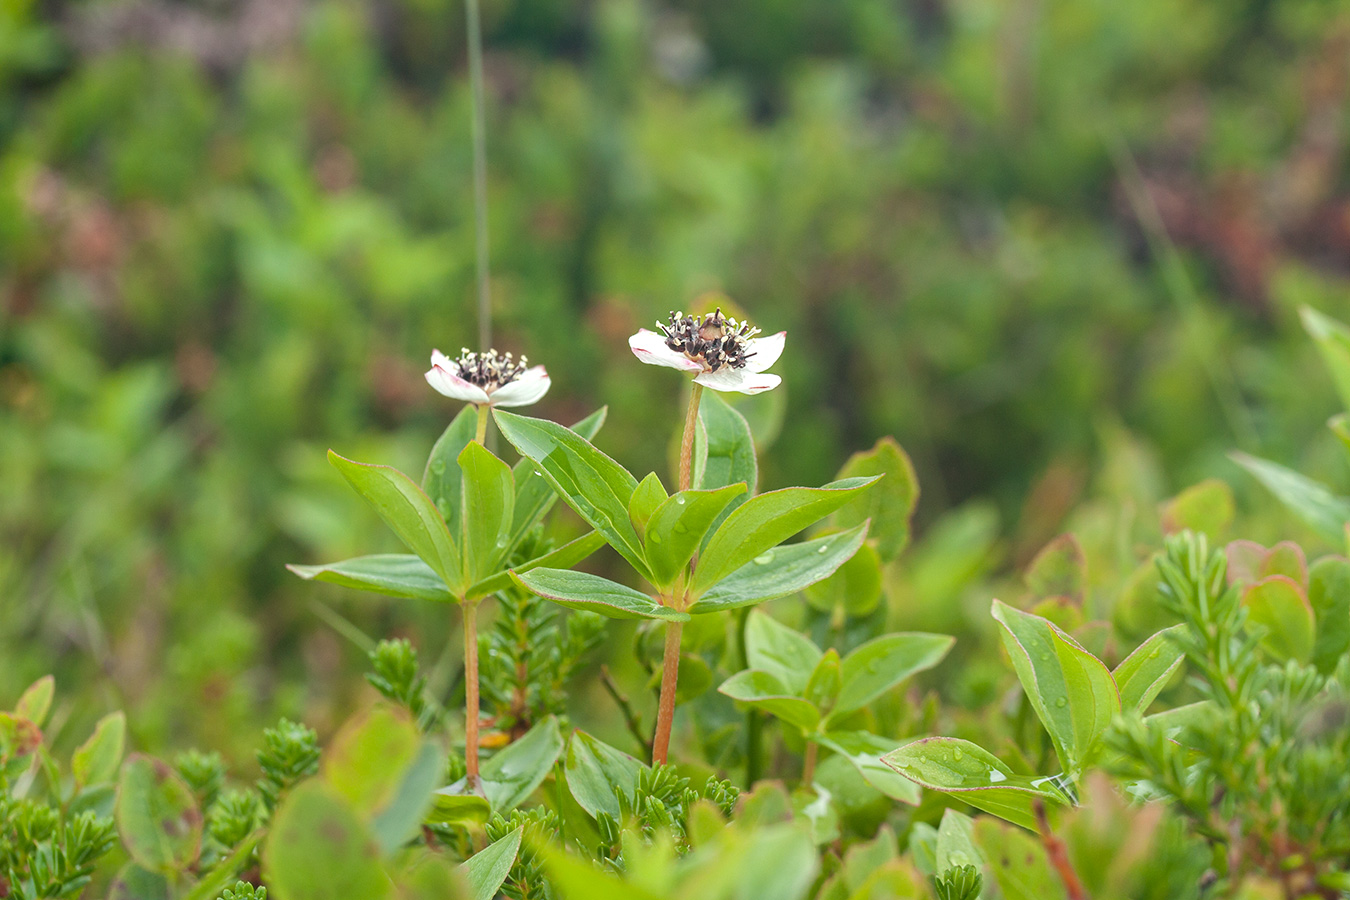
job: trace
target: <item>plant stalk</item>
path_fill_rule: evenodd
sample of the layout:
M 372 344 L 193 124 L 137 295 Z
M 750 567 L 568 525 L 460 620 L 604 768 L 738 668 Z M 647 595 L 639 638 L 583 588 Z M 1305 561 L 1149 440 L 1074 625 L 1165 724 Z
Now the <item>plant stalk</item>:
M 680 457 L 679 482 L 679 490 L 683 491 L 691 489 L 693 443 L 697 425 L 699 406 L 703 390 L 703 386 L 695 382 L 691 386 L 691 394 L 683 432 Z
M 682 629 L 682 623 L 668 623 L 666 633 L 663 655 L 663 665 L 656 728 L 653 740 L 652 759 L 654 764 L 666 764 L 675 709 Z M 697 425 L 698 412 L 703 386 L 693 382 L 682 438 L 679 467 L 679 491 L 689 490 L 691 486 L 693 441 Z
M 676 622 L 667 623 L 663 659 L 663 665 L 656 730 L 653 739 L 652 757 L 653 765 L 667 763 L 669 745 L 676 703 L 676 692 L 680 652 L 680 646 L 683 624 Z
M 801 784 L 803 788 L 809 789 L 813 783 L 814 775 L 818 757 L 818 745 L 813 741 L 808 739 L 806 743 L 805 757 Z
M 490 408 L 489 404 L 480 404 L 476 405 L 477 417 L 477 423 L 475 441 L 481 445 L 485 442 L 488 424 Z
M 488 212 L 485 107 L 485 93 L 483 67 L 482 34 L 479 0 L 466 0 L 466 11 L 471 91 L 471 137 L 472 141 L 476 239 L 476 262 L 479 345 L 480 351 L 486 351 L 492 344 L 491 303 L 490 294 Z
M 465 754 L 468 786 L 471 791 L 477 791 L 479 784 L 479 677 L 477 631 L 476 621 L 478 602 L 474 601 L 463 605 L 464 625 L 464 653 L 466 696 L 465 730 L 466 734 Z

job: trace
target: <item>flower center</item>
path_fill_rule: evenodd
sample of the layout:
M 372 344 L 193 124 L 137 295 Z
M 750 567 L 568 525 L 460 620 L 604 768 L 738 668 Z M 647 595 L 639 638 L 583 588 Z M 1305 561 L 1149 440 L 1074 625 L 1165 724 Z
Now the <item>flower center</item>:
M 518 379 L 528 367 L 527 357 L 521 356 L 517 361 L 510 352 L 501 355 L 494 348 L 481 353 L 471 352 L 468 348 L 462 348 L 459 358 L 452 361 L 458 376 L 486 391 L 497 389 Z
M 701 364 L 706 371 L 715 372 L 721 367 L 742 368 L 755 353 L 747 351 L 749 341 L 760 332 L 759 328 L 723 315 L 719 307 L 714 313 L 698 316 L 689 316 L 681 312 L 670 312 L 668 323 L 656 323 L 665 336 L 667 347 Z

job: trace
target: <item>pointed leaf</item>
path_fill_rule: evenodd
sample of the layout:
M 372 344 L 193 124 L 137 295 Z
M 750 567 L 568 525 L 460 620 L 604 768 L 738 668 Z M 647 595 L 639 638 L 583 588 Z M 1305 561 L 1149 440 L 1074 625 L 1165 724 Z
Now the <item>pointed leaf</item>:
M 538 469 L 532 460 L 526 458 L 520 460 L 513 468 L 513 479 L 515 486 L 515 494 L 510 544 L 514 548 L 534 526 L 540 522 L 557 501 L 558 494 Z M 588 441 L 592 439 L 606 421 L 608 407 L 602 407 L 589 416 L 570 426 L 570 430 Z
M 829 577 L 852 558 L 863 544 L 867 534 L 867 522 L 848 531 L 794 544 L 785 544 L 761 554 L 721 581 L 698 600 L 689 610 L 694 615 L 734 609 L 797 593 Z
M 834 719 L 864 707 L 877 697 L 917 673 L 933 668 L 945 657 L 955 642 L 951 636 L 923 633 L 891 633 L 864 643 L 844 658 L 841 668 L 842 687 L 830 718 Z
M 586 573 L 541 567 L 523 573 L 512 572 L 515 581 L 529 591 L 566 607 L 594 612 L 614 619 L 644 618 L 678 622 L 689 621 L 689 615 L 661 605 L 648 596 L 628 587 L 598 576 Z
M 668 495 L 658 476 L 652 471 L 639 484 L 629 502 L 629 518 L 638 536 L 644 538 L 649 520 L 660 504 L 667 499 Z
M 76 749 L 72 755 L 71 768 L 77 785 L 81 788 L 97 784 L 112 782 L 116 777 L 124 753 L 126 725 L 125 713 L 119 710 L 104 716 L 98 722 L 89 738 Z
M 23 692 L 16 704 L 14 710 L 15 715 L 28 720 L 40 728 L 44 724 L 51 707 L 55 688 L 54 676 L 46 675 L 38 679 Z
M 628 505 L 637 486 L 636 480 L 625 469 L 575 433 L 555 423 L 512 414 L 499 409 L 493 413 L 503 434 L 535 467 L 572 508 L 597 531 L 645 578 L 650 575 L 640 541 L 629 519 Z
M 1143 713 L 1165 686 L 1184 661 L 1185 655 L 1180 643 L 1172 637 L 1185 633 L 1185 625 L 1177 625 L 1159 631 L 1140 644 L 1112 673 L 1120 693 L 1121 705 L 1124 710 Z
M 462 475 L 462 542 L 466 580 L 472 583 L 496 573 L 508 550 L 514 498 L 514 487 L 510 468 L 479 443 L 473 441 L 460 453 L 459 464 Z
M 1033 778 L 1014 774 L 1008 766 L 978 745 L 956 738 L 936 737 L 915 741 L 886 755 L 882 761 L 925 788 L 951 794 L 965 803 L 1027 828 L 1035 828 L 1034 800 L 1038 799 L 1053 804 L 1067 804 L 1067 799 L 1048 777 Z
M 1323 539 L 1336 546 L 1344 546 L 1346 525 L 1350 522 L 1350 500 L 1335 495 L 1323 485 L 1279 464 L 1242 453 L 1232 453 L 1229 457 L 1246 469 L 1260 481 L 1293 513 L 1314 529 Z
M 991 614 L 1003 627 L 1000 633 L 1028 700 L 1047 729 L 1065 770 L 1075 776 L 1080 772 L 1113 718 L 1122 707 L 1115 683 L 1105 665 L 1049 621 L 994 600 Z
M 1232 490 L 1227 483 L 1212 477 L 1188 488 L 1161 506 L 1163 530 L 1168 534 L 1175 533 L 1188 529 L 1204 533 L 1217 540 L 1227 531 L 1235 515 L 1236 505 Z
M 697 599 L 719 582 L 766 551 L 774 548 L 789 538 L 833 512 L 868 489 L 877 479 L 856 478 L 832 483 L 820 488 L 788 488 L 759 495 L 747 501 L 730 514 L 709 541 L 697 564 L 690 593 Z
M 557 718 L 551 715 L 537 723 L 524 735 L 485 761 L 480 770 L 481 785 L 493 813 L 507 814 L 528 799 L 544 780 L 561 754 L 564 744 Z M 467 779 L 462 780 L 442 790 L 449 795 L 463 794 L 467 789 Z
M 1350 410 L 1350 329 L 1338 321 L 1308 306 L 1302 306 L 1300 310 L 1303 326 L 1316 343 L 1344 407 Z
M 305 580 L 315 580 L 382 594 L 391 597 L 446 602 L 455 599 L 440 576 L 417 556 L 409 554 L 375 554 L 323 565 L 307 566 L 290 564 L 286 568 Z
M 523 825 L 474 855 L 459 867 L 468 884 L 472 900 L 493 900 L 509 874 L 518 854 L 523 835 Z
M 981 870 L 983 864 L 982 855 L 974 842 L 974 822 L 970 817 L 951 809 L 944 811 L 938 830 L 936 852 L 936 871 L 940 876 L 950 869 L 971 866 Z M 982 891 L 980 897 L 988 897 L 988 891 Z
M 603 812 L 621 821 L 623 813 L 619 797 L 626 798 L 625 803 L 631 805 L 640 773 L 647 767 L 637 759 L 582 731 L 575 731 L 569 743 L 565 763 L 565 777 L 570 792 L 580 806 L 593 817 Z
M 749 614 L 745 629 L 746 652 L 749 668 L 770 673 L 785 685 L 791 694 L 799 694 L 804 690 L 810 675 L 822 656 L 820 649 L 808 638 L 759 610 Z
M 1081 604 L 1087 584 L 1087 567 L 1085 554 L 1077 538 L 1071 534 L 1065 534 L 1057 537 L 1039 551 L 1028 566 L 1024 578 L 1025 582 L 1033 597 L 1039 599 L 1054 597 L 1066 598 L 1076 604 Z
M 588 557 L 606 543 L 598 532 L 591 531 L 586 534 L 567 543 L 541 556 L 515 567 L 514 572 L 522 573 L 543 567 L 565 569 L 577 564 Z M 473 600 L 488 596 L 511 587 L 514 583 L 510 571 L 501 571 L 472 585 L 466 592 L 466 600 Z
M 432 568 L 455 594 L 462 593 L 463 581 L 459 551 L 440 513 L 425 493 L 405 475 L 392 467 L 363 464 L 344 458 L 330 450 L 328 456 L 331 463 L 369 503 L 406 546 Z
M 668 589 L 685 574 L 689 561 L 700 546 L 711 525 L 737 496 L 745 493 L 745 484 L 734 484 L 719 489 L 706 491 L 681 491 L 665 499 L 653 512 L 645 530 L 645 550 L 654 585 L 663 590 Z
M 734 498 L 712 523 L 709 534 L 713 533 L 727 515 L 756 492 L 758 467 L 754 443 L 750 428 L 744 417 L 715 393 L 705 392 L 700 405 L 695 439 L 692 484 L 697 489 L 715 489 L 738 483 L 745 483 L 748 491 Z
M 854 453 L 839 472 L 840 479 L 884 475 L 884 479 L 870 491 L 851 500 L 835 514 L 834 523 L 841 528 L 848 528 L 870 519 L 872 523 L 871 532 L 882 561 L 888 562 L 900 554 L 910 541 L 910 521 L 919 497 L 919 485 L 910 459 L 893 437 L 882 437 L 870 451 Z
M 434 445 L 427 461 L 422 480 L 423 489 L 446 521 L 453 536 L 460 540 L 459 528 L 462 520 L 461 503 L 462 484 L 459 463 L 459 454 L 475 439 L 477 422 L 477 410 L 474 405 L 466 404 L 446 428 Z
M 821 719 L 820 712 L 814 704 L 795 694 L 775 676 L 767 672 L 751 669 L 736 673 L 718 688 L 720 693 L 773 715 L 807 733 L 814 732 Z
M 830 577 L 812 586 L 806 591 L 805 598 L 813 607 L 823 612 L 858 617 L 869 615 L 879 606 L 882 592 L 882 568 L 881 559 L 875 548 L 869 544 L 865 544 Z
M 921 799 L 921 790 L 917 783 L 902 775 L 882 761 L 882 757 L 894 748 L 894 740 L 861 731 L 832 731 L 813 738 L 820 745 L 847 759 L 868 784 L 889 798 L 912 805 L 918 805 Z

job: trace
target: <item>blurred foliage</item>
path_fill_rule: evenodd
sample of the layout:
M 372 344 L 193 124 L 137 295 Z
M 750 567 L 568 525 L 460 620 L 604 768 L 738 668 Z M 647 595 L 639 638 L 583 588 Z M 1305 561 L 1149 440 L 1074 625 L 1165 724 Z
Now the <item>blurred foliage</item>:
M 679 417 L 673 381 L 634 363 L 621 342 L 633 330 L 709 289 L 726 290 L 766 329 L 787 328 L 786 389 L 741 404 L 763 448 L 761 485 L 820 484 L 854 451 L 892 433 L 910 453 L 922 487 L 914 547 L 885 573 L 886 601 L 839 643 L 853 647 L 882 624 L 992 639 L 987 598 L 1056 534 L 1072 530 L 1083 543 L 1085 610 L 1138 639 L 1153 631 L 1149 552 L 1165 527 L 1153 510 L 1180 487 L 1217 475 L 1237 485 L 1241 538 L 1318 540 L 1223 458 L 1233 446 L 1344 485 L 1337 441 L 1319 428 L 1336 396 L 1297 320 L 1301 303 L 1347 319 L 1344 151 L 1350 5 L 1340 0 L 1141 0 L 1128 4 L 1016 0 L 487 0 L 493 287 L 498 343 L 547 364 L 556 384 L 540 413 L 563 422 L 611 405 L 601 447 L 639 473 L 663 467 L 661 441 Z M 231 764 L 248 767 L 260 728 L 284 713 L 331 734 L 350 706 L 373 635 L 417 635 L 432 697 L 456 690 L 455 623 L 433 606 L 373 604 L 295 583 L 281 564 L 395 546 L 322 461 L 324 446 L 411 469 L 453 412 L 420 379 L 431 346 L 452 350 L 472 339 L 473 228 L 462 10 L 457 2 L 237 0 L 16 1 L 0 7 L 0 599 L 1 697 L 53 670 L 64 692 L 53 740 L 70 750 L 108 708 L 126 708 L 137 745 L 217 747 Z M 1007 673 L 965 637 L 932 681 L 972 708 L 994 699 Z M 597 687 L 580 718 L 617 739 L 624 726 Z M 213 789 L 210 763 L 181 761 L 180 774 L 197 792 Z M 802 611 L 816 638 L 840 622 Z

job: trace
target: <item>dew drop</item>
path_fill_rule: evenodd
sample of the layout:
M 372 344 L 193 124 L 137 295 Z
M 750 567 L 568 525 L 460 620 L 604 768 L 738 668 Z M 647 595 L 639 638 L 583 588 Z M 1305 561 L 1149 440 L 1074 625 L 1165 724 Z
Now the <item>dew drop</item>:
M 817 553 L 822 554 L 827 552 L 828 547 L 823 545 L 818 548 Z
M 959 748 L 954 748 L 952 754 L 954 760 L 959 761 L 963 758 L 963 751 Z
M 682 523 L 677 522 L 673 528 L 674 532 L 680 534 L 684 534 L 688 532 L 688 528 Z
M 539 477 L 543 477 L 543 474 L 541 470 L 537 469 L 534 470 L 534 475 L 538 476 Z
M 685 505 L 687 499 L 682 495 L 676 495 L 676 501 L 677 505 Z
M 1040 654 L 1040 659 L 1043 661 L 1047 661 L 1052 657 L 1048 652 L 1044 652 Z
M 1056 701 L 1056 706 L 1060 708 L 1066 707 L 1068 702 L 1066 697 L 1060 696 Z
M 1149 656 L 1150 659 L 1157 659 L 1160 655 L 1160 648 L 1152 650 Z
M 436 459 L 431 466 L 431 471 L 438 476 L 444 473 L 445 469 L 445 462 L 441 459 Z
M 774 555 L 773 551 L 769 551 L 754 558 L 754 563 L 761 565 L 765 565 L 773 561 Z
M 989 772 L 988 779 L 991 783 L 998 783 L 1006 780 L 1006 776 L 999 770 L 991 768 Z
M 655 544 L 659 544 L 661 542 L 661 538 L 659 534 L 655 532 L 652 532 L 647 535 L 647 539 L 649 543 Z

